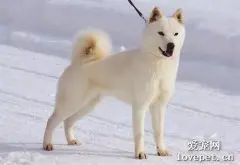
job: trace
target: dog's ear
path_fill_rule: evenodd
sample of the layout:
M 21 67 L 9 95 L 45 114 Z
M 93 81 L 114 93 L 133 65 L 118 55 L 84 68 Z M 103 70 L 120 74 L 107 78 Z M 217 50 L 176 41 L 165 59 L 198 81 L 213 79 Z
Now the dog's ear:
M 163 17 L 163 14 L 158 7 L 155 7 L 152 11 L 149 21 L 149 23 L 150 23 L 154 22 L 158 20 L 162 17 Z
M 175 13 L 174 13 L 172 17 L 175 17 L 173 18 L 177 19 L 177 21 L 181 24 L 185 23 L 184 22 L 183 10 L 180 8 L 178 9 L 177 9 Z

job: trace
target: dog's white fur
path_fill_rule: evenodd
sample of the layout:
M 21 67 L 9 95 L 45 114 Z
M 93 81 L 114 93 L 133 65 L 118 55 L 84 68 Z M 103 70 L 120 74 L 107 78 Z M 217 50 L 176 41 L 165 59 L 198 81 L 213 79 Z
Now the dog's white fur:
M 185 34 L 185 29 L 183 23 L 183 15 L 180 9 L 175 12 L 172 17 L 165 17 L 158 8 L 154 8 L 150 17 L 149 21 L 144 30 L 142 44 L 139 48 L 121 52 L 105 58 L 111 51 L 111 46 L 110 41 L 107 35 L 100 31 L 89 31 L 77 36 L 73 46 L 73 55 L 71 65 L 66 68 L 59 81 L 56 99 L 55 109 L 48 121 L 44 137 L 43 146 L 45 150 L 53 150 L 52 139 L 53 130 L 58 126 L 60 122 L 64 121 L 66 138 L 69 144 L 78 144 L 73 133 L 73 124 L 79 119 L 94 109 L 94 108 L 104 95 L 110 95 L 128 104 L 132 105 L 133 132 L 135 145 L 135 154 L 136 158 L 145 159 L 146 155 L 144 148 L 144 120 L 146 111 L 149 107 L 152 118 L 152 123 L 158 156 L 167 156 L 168 154 L 164 144 L 164 119 L 166 107 L 174 91 L 179 62 L 180 51 L 184 42 Z M 163 50 L 167 49 L 166 46 L 169 42 L 176 44 L 172 57 L 165 57 L 158 48 L 160 46 Z M 158 34 L 159 31 L 164 32 L 164 37 Z

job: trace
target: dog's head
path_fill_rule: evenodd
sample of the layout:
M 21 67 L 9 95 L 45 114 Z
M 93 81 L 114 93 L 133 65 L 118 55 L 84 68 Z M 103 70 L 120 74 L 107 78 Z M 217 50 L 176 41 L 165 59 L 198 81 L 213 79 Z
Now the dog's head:
M 171 17 L 167 17 L 163 15 L 163 13 L 158 9 L 160 8 L 155 7 L 152 11 L 150 17 L 143 34 L 143 45 L 144 49 L 148 49 L 146 51 L 153 53 L 158 56 L 165 58 L 168 58 L 172 56 L 176 56 L 180 54 L 181 49 L 184 42 L 185 36 L 185 30 L 183 17 L 183 13 L 181 9 L 178 9 Z

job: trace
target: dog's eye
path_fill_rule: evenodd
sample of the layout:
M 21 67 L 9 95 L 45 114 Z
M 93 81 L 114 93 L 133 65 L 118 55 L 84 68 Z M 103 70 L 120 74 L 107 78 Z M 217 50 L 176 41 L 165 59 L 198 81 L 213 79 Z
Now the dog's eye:
M 175 33 L 174 36 L 176 36 L 180 33 Z
M 157 33 L 160 35 L 163 36 L 165 35 L 162 31 Z

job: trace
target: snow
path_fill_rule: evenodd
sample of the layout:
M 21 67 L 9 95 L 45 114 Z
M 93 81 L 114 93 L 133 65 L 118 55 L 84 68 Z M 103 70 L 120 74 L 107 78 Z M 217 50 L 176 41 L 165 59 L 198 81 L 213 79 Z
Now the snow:
M 57 81 L 64 69 L 69 63 L 69 58 L 71 53 L 72 39 L 77 30 L 89 27 L 100 28 L 109 33 L 113 40 L 114 51 L 123 51 L 139 44 L 144 23 L 127 1 L 117 0 L 12 0 L 0 0 L 0 148 L 0 165 L 80 165 L 145 164 L 149 165 L 156 164 L 168 165 L 179 164 L 193 164 L 197 162 L 177 162 L 177 153 L 187 153 L 187 143 L 194 138 L 201 139 L 210 139 L 221 140 L 223 145 L 222 150 L 216 153 L 218 156 L 232 154 L 236 157 L 234 162 L 225 162 L 224 164 L 240 165 L 240 87 L 240 50 L 238 49 L 240 41 L 240 2 L 236 0 L 203 0 L 199 1 L 179 0 L 134 0 L 135 4 L 147 18 L 153 6 L 159 6 L 164 13 L 169 16 L 180 6 L 184 10 L 187 33 L 186 41 L 182 53 L 180 68 L 175 95 L 168 109 L 166 119 L 166 143 L 173 156 L 162 158 L 156 156 L 149 114 L 147 115 L 145 132 L 146 148 L 150 159 L 142 161 L 134 160 L 130 107 L 110 97 L 106 98 L 93 112 L 78 122 L 76 129 L 76 135 L 83 145 L 77 146 L 67 146 L 62 126 L 57 127 L 54 137 L 55 151 L 51 152 L 42 151 L 42 139 L 47 119 L 52 112 Z M 206 162 L 203 164 L 214 164 L 214 162 Z M 198 155 L 203 153 L 190 153 Z
M 160 164 L 167 165 L 181 163 L 177 161 L 177 153 L 184 153 L 188 150 L 186 144 L 192 139 L 198 137 L 209 138 L 213 135 L 215 139 L 221 140 L 223 147 L 218 155 L 234 154 L 236 160 L 230 164 L 238 164 L 240 156 L 240 136 L 239 132 L 240 126 L 240 115 L 239 111 L 240 105 L 240 96 L 227 95 L 199 84 L 178 82 L 176 92 L 167 112 L 166 127 L 166 143 L 172 155 L 171 157 L 161 158 L 155 156 L 155 150 L 149 114 L 147 115 L 145 132 L 146 148 L 149 155 L 149 159 L 141 162 L 133 158 L 133 148 L 130 106 L 124 104 L 110 97 L 106 98 L 91 114 L 79 121 L 76 127 L 76 135 L 83 145 L 78 146 L 67 146 L 65 139 L 62 125 L 58 127 L 54 135 L 53 142 L 55 145 L 55 151 L 51 152 L 46 152 L 42 150 L 42 139 L 47 119 L 51 113 L 53 108 L 56 85 L 58 78 L 64 69 L 70 62 L 66 59 L 19 49 L 12 47 L 0 45 L 0 73 L 1 77 L 0 86 L 0 103 L 1 107 L 0 120 L 0 165 L 37 165 L 44 164 L 48 165 L 81 164 L 88 165 L 97 164 L 102 165 L 119 164 Z
M 224 1 L 226 0 L 214 0 L 210 1 L 206 0 L 197 1 L 182 0 L 180 3 L 178 0 L 174 0 L 170 1 L 166 0 L 158 1 L 160 0 L 150 0 L 146 1 L 140 0 L 136 0 L 132 2 L 134 2 L 143 12 L 147 17 L 149 12 L 154 6 L 158 6 L 164 11 L 169 12 L 173 12 L 175 9 L 180 7 L 183 8 L 187 16 L 186 19 L 187 21 L 191 19 L 198 19 L 202 20 L 198 23 L 199 28 L 207 29 L 216 31 L 221 34 L 227 34 L 228 36 L 232 36 L 239 35 L 239 30 L 238 26 L 240 25 L 238 16 L 240 12 L 239 13 L 240 6 L 239 8 L 240 3 L 235 0 Z M 70 0 L 51 0 L 50 3 L 57 5 L 77 5 L 86 6 L 90 8 L 95 8 L 112 9 L 121 12 L 130 14 L 128 13 L 134 12 L 128 7 L 129 5 L 127 1 L 121 1 L 103 0 L 99 1 L 93 0 L 88 1 Z M 221 26 L 226 23 L 229 26 Z M 215 17 L 214 22 L 212 21 L 212 17 Z M 236 22 L 236 24 L 232 24 L 232 22 Z M 171 14 L 166 14 L 169 15 Z
M 125 51 L 127 49 L 123 46 L 121 46 L 120 49 L 120 51 Z

